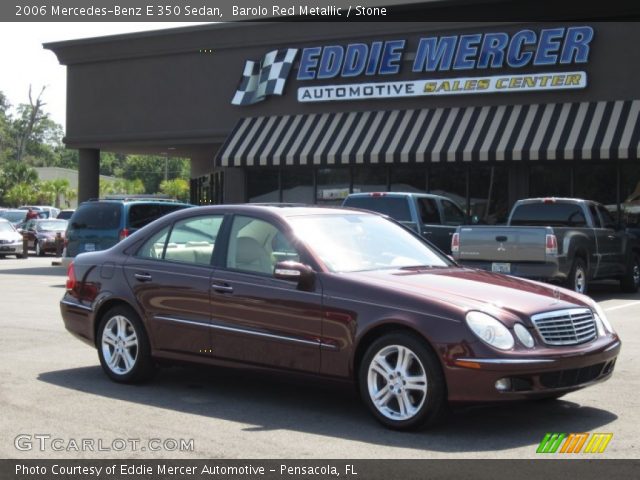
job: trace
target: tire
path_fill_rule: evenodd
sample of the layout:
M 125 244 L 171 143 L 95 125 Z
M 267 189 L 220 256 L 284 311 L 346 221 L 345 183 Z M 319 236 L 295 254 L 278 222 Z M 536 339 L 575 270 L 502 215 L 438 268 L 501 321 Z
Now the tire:
M 625 274 L 620 281 L 621 290 L 626 293 L 636 293 L 640 285 L 640 258 L 636 253 L 631 253 L 629 261 L 627 270 Z
M 580 258 L 576 258 L 573 263 L 567 282 L 567 287 L 577 293 L 586 294 L 588 290 L 588 271 L 585 262 Z
M 37 256 L 44 256 L 45 254 L 44 250 L 41 248 L 40 243 L 41 242 L 37 241 L 35 243 L 35 252 Z
M 96 343 L 101 365 L 106 374 L 114 381 L 120 383 L 142 383 L 150 379 L 155 372 L 155 365 L 150 353 L 150 346 L 147 334 L 138 315 L 130 308 L 126 306 L 116 306 L 108 311 L 102 316 L 98 330 Z
M 358 382 L 361 397 L 376 419 L 388 428 L 399 430 L 417 430 L 433 425 L 442 419 L 446 412 L 446 386 L 439 360 L 424 340 L 410 334 L 400 332 L 383 336 L 377 340 L 367 349 L 359 368 Z M 407 359 L 407 363 L 399 362 L 400 355 Z M 408 381 L 413 376 L 414 382 Z

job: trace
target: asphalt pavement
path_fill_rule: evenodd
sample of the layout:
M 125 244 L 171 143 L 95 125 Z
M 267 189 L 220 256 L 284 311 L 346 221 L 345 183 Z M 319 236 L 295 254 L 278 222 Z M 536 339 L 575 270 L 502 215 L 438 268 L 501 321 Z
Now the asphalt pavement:
M 23 259 L 0 258 L 0 458 L 299 458 L 304 459 L 395 458 L 535 458 L 537 446 L 547 432 L 597 432 L 614 433 L 609 445 L 600 458 L 639 458 L 640 409 L 640 294 L 621 294 L 615 283 L 594 286 L 592 296 L 600 302 L 623 341 L 622 351 L 612 379 L 554 401 L 516 403 L 497 406 L 478 406 L 456 409 L 445 424 L 421 433 L 402 433 L 384 429 L 367 413 L 352 389 L 290 377 L 229 369 L 193 367 L 165 367 L 151 383 L 141 386 L 118 385 L 108 380 L 101 370 L 96 351 L 71 336 L 63 327 L 58 305 L 64 291 L 65 269 L 51 266 L 52 257 Z

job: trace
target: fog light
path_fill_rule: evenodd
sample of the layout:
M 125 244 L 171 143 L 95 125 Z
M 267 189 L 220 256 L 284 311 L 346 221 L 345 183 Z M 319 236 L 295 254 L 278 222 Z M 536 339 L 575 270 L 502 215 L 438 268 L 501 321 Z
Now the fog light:
M 511 380 L 508 378 L 503 378 L 496 381 L 495 386 L 497 390 L 502 392 L 511 390 Z

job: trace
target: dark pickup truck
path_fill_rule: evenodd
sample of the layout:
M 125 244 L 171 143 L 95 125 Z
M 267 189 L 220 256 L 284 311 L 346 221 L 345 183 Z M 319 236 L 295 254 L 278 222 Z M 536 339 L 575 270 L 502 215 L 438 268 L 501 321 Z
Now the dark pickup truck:
M 446 253 L 451 253 L 451 238 L 458 226 L 466 223 L 467 218 L 459 206 L 449 199 L 440 195 L 400 192 L 372 192 L 350 194 L 341 206 L 369 210 L 386 215 L 415 231 Z
M 506 226 L 460 226 L 452 239 L 452 255 L 462 265 L 523 277 L 561 283 L 580 293 L 586 293 L 590 281 L 596 279 L 618 279 L 624 292 L 637 292 L 640 281 L 639 245 L 636 236 L 627 232 L 617 224 L 603 205 L 588 200 L 561 198 L 538 198 L 517 201 L 513 208 Z

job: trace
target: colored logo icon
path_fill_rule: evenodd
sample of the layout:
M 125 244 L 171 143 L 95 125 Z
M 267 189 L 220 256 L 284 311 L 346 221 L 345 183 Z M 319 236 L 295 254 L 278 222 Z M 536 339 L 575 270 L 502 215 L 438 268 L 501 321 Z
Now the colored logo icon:
M 603 453 L 606 449 L 614 434 L 610 433 L 547 433 L 542 440 L 537 448 L 536 453 L 551 454 Z

